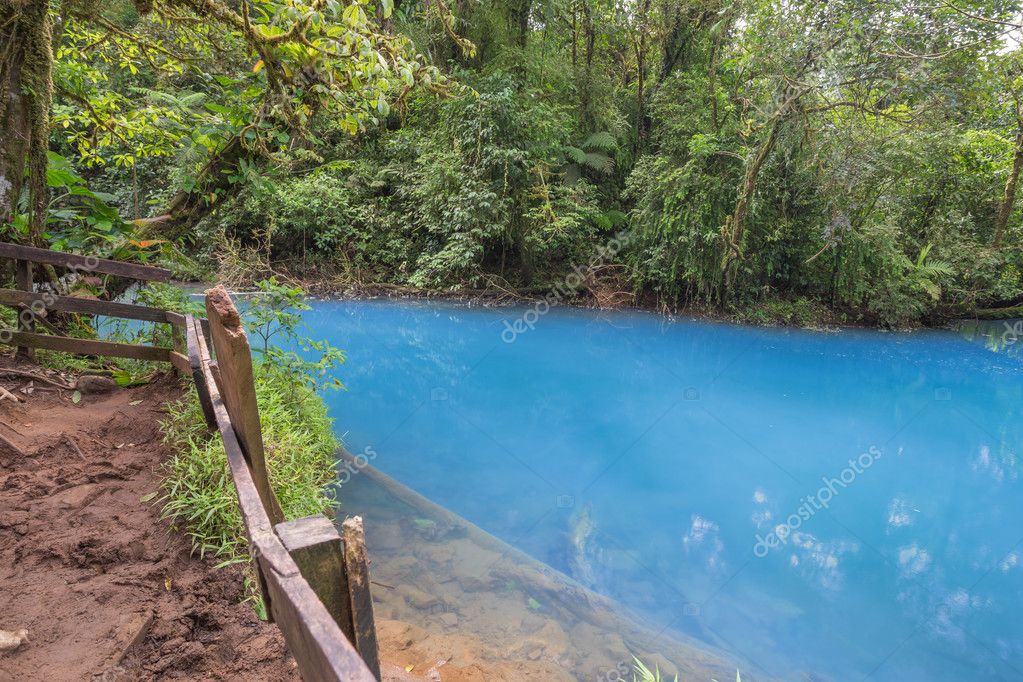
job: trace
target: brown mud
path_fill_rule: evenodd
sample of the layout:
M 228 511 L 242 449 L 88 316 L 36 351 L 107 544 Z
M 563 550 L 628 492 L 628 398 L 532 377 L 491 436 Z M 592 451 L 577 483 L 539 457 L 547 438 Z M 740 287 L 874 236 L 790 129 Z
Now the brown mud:
M 104 680 L 188 679 L 193 680 L 297 680 L 294 664 L 276 627 L 261 622 L 243 598 L 243 581 L 238 568 L 216 570 L 212 561 L 192 558 L 188 541 L 160 519 L 158 503 L 159 467 L 169 454 L 161 442 L 158 422 L 165 417 L 163 404 L 182 395 L 180 385 L 168 376 L 144 387 L 84 395 L 74 404 L 69 391 L 45 391 L 40 383 L 24 403 L 0 402 L 0 431 L 20 452 L 0 443 L 0 591 L 4 605 L 0 630 L 28 630 L 29 643 L 0 657 L 0 680 Z

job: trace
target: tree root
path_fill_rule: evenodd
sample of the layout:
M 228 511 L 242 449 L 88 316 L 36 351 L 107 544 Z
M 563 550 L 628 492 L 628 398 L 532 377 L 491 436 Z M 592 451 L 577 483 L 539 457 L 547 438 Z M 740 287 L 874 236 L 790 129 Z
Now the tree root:
M 13 376 L 20 376 L 51 385 L 64 390 L 74 390 L 74 386 L 66 384 L 32 372 L 24 370 L 20 370 L 9 368 L 0 369 L 0 376 L 6 375 Z

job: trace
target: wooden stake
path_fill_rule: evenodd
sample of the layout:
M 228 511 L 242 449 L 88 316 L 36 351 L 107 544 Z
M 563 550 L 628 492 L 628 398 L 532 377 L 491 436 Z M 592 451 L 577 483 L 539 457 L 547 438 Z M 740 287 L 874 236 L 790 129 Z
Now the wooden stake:
M 366 665 L 378 680 L 381 679 L 378 647 L 375 626 L 364 531 L 362 518 L 357 516 L 345 520 L 342 525 L 342 535 L 344 542 L 344 558 L 355 639 L 353 643 Z
M 271 522 L 275 525 L 283 520 L 283 514 L 268 479 L 258 408 L 256 398 L 250 347 L 238 313 L 225 289 L 221 286 L 207 291 L 206 306 L 217 364 L 221 375 L 220 386 L 222 397 L 246 459 L 252 471 L 252 476 Z
M 16 282 L 18 289 L 24 292 L 32 293 L 34 288 L 33 283 L 33 268 L 32 263 L 26 260 L 16 260 Z M 19 312 L 18 319 L 18 330 L 21 332 L 34 332 L 34 316 L 25 319 Z M 33 349 L 27 345 L 23 345 L 17 347 L 16 357 L 22 357 L 32 361 L 35 361 L 35 353 Z
M 345 570 L 344 552 L 342 538 L 331 521 L 321 514 L 284 522 L 274 526 L 278 536 L 298 566 L 301 573 L 352 644 L 357 644 L 349 601 L 349 588 Z

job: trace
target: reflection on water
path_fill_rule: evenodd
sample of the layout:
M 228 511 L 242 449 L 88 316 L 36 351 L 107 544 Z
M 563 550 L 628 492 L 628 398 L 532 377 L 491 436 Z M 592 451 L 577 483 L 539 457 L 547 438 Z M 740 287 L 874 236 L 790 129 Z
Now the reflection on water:
M 1023 320 L 1002 320 L 996 321 L 974 320 L 961 322 L 957 326 L 960 335 L 967 340 L 977 343 L 994 352 L 1003 353 L 1017 358 L 1023 350 Z
M 533 557 L 635 610 L 650 629 L 685 634 L 749 663 L 764 676 L 784 679 L 936 681 L 1023 679 L 1023 545 L 1023 492 L 1019 459 L 1023 373 L 1015 348 L 990 329 L 902 334 L 851 331 L 818 333 L 666 320 L 646 313 L 554 310 L 510 344 L 501 341 L 502 324 L 523 312 L 433 303 L 319 302 L 305 315 L 314 332 L 350 353 L 343 377 L 350 390 L 330 397 L 330 408 L 350 450 L 375 449 L 374 467 Z M 873 448 L 882 454 L 867 468 L 855 461 Z M 772 537 L 775 546 L 759 552 L 758 542 Z
M 384 638 L 394 630 L 392 621 L 411 623 L 432 632 L 458 633 L 469 638 L 459 640 L 457 646 L 442 643 L 439 656 L 451 667 L 464 667 L 481 662 L 492 679 L 550 682 L 561 680 L 627 680 L 633 653 L 666 672 L 688 680 L 734 679 L 737 664 L 705 647 L 641 627 L 602 598 L 427 500 L 369 467 L 359 467 L 338 490 L 342 505 L 338 516 L 362 515 L 366 524 L 376 615 Z M 761 679 L 747 674 L 745 679 Z

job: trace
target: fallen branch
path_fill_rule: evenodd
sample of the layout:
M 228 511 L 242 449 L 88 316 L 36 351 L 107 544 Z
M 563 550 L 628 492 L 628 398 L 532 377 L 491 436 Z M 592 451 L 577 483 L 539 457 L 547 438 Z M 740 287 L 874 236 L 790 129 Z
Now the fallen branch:
M 16 631 L 10 631 L 0 630 L 0 652 L 6 653 L 14 651 L 21 647 L 24 643 L 29 643 L 28 630 L 24 629 Z
M 23 312 L 27 312 L 32 316 L 33 320 L 41 324 L 48 329 L 55 335 L 62 336 L 63 332 L 60 330 L 48 320 L 38 314 L 33 310 L 24 304 L 19 304 L 18 309 Z

